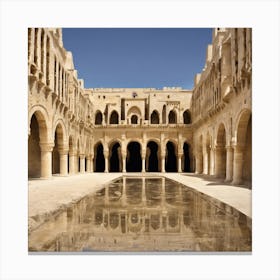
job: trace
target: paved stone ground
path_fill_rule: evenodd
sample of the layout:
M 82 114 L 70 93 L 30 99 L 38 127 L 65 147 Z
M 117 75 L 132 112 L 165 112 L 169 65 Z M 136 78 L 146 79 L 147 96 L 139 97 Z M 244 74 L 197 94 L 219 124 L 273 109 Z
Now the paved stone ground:
M 69 204 L 74 203 L 83 197 L 101 188 L 105 184 L 121 176 L 123 173 L 92 173 L 88 174 L 79 174 L 66 177 L 54 176 L 49 180 L 29 180 L 29 211 L 28 215 L 29 219 L 29 230 L 32 230 L 48 219 L 54 214 L 59 212 L 67 207 Z M 159 175 L 172 179 L 222 201 L 230 205 L 251 218 L 251 190 L 243 186 L 233 186 L 207 176 L 182 173 L 181 174 L 175 173 L 147 173 L 143 176 L 150 176 Z M 139 173 L 125 173 L 125 175 L 132 176 L 139 175 Z

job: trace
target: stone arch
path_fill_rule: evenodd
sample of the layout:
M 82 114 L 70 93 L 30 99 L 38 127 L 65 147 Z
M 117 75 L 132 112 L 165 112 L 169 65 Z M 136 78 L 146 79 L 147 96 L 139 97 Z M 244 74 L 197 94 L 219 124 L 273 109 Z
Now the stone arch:
M 146 170 L 149 172 L 159 172 L 160 168 L 159 167 L 160 159 L 159 155 L 160 147 L 158 143 L 152 140 L 150 140 L 149 142 L 148 140 L 146 151 Z
M 152 114 L 151 115 L 151 124 L 159 124 L 159 114 L 157 110 L 153 110 Z
M 191 116 L 190 109 L 189 111 L 188 109 L 184 111 L 183 116 L 184 124 L 191 124 Z
M 177 122 L 177 114 L 175 110 L 171 110 L 168 115 L 168 123 L 171 124 L 176 124 Z
M 142 168 L 142 161 L 141 152 L 142 150 L 141 143 L 137 141 L 131 140 L 127 145 L 127 153 L 126 168 L 127 172 L 141 172 Z
M 127 113 L 128 123 L 133 123 L 131 122 L 136 120 L 136 124 L 140 123 L 141 121 L 141 116 L 142 118 L 141 111 L 138 106 L 134 106 L 130 108 Z M 132 118 L 133 116 L 133 120 Z M 137 117 L 134 117 L 135 116 Z
M 96 143 L 94 147 L 94 171 L 97 172 L 104 172 L 105 170 L 105 164 L 104 149 L 103 145 L 101 141 L 100 141 Z
M 66 139 L 66 133 L 64 125 L 62 121 L 60 120 L 59 120 L 55 123 L 53 134 L 54 132 L 53 140 L 54 138 L 54 145 L 52 153 L 52 174 L 57 174 L 62 172 L 62 163 L 61 158 L 64 152 Z
M 172 141 L 173 140 L 168 140 L 166 144 L 166 154 L 165 171 L 168 172 L 177 172 L 177 147 L 176 142 Z
M 103 115 L 101 111 L 99 110 L 97 110 L 95 114 L 95 124 L 97 125 L 101 125 L 103 121 Z
M 33 116 L 35 116 L 39 126 L 39 133 L 40 141 L 46 143 L 44 142 L 48 142 L 50 137 L 49 136 L 48 131 L 49 133 L 49 116 L 47 110 L 42 106 L 41 106 L 35 105 L 37 106 L 33 106 L 29 112 L 29 134 L 30 132 L 31 120 Z
M 113 110 L 111 113 L 109 123 L 112 124 L 118 124 L 119 122 L 119 115 L 116 110 Z
M 252 175 L 252 112 L 248 109 L 243 109 L 240 113 L 237 119 L 235 132 L 236 138 L 234 157 L 234 170 L 233 174 L 234 178 L 234 183 L 237 184 L 244 182 L 249 185 L 251 185 Z
M 109 172 L 120 172 L 122 169 L 122 160 L 121 149 L 121 145 L 120 141 L 116 140 L 113 140 L 109 145 Z
M 34 111 L 30 118 L 29 125 L 28 149 L 28 177 L 31 178 L 37 178 L 41 176 L 41 153 L 40 142 L 42 143 L 47 142 L 48 138 L 48 130 L 47 123 L 46 118 L 45 120 L 46 115 L 40 111 Z
M 216 142 L 215 153 L 215 173 L 216 177 L 225 178 L 226 174 L 226 129 L 224 123 L 220 123 L 217 130 Z

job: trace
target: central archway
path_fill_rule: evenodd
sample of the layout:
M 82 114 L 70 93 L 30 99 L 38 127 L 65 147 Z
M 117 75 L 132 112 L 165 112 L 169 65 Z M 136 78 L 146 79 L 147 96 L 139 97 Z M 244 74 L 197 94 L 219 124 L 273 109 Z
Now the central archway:
M 147 171 L 150 172 L 159 172 L 159 170 L 158 163 L 159 165 L 158 156 L 158 145 L 157 143 L 153 141 L 149 141 L 147 145 L 147 151 L 148 155 L 147 156 Z
M 159 124 L 159 113 L 155 110 L 154 110 L 151 115 L 151 124 Z
M 130 142 L 127 147 L 127 155 L 126 168 L 127 172 L 141 172 L 142 165 L 141 154 L 141 148 L 140 143 L 132 141 L 134 142 Z
M 109 172 L 120 172 L 121 162 L 121 150 L 120 152 L 121 147 L 119 143 L 117 142 L 115 142 L 111 144 L 110 149 L 110 157 Z
M 105 168 L 105 160 L 103 150 L 103 146 L 100 142 L 95 145 L 95 167 L 94 171 L 97 172 L 104 172 Z
M 175 111 L 173 110 L 169 112 L 168 119 L 168 123 L 171 124 L 176 124 L 177 122 L 177 116 Z
M 168 141 L 166 145 L 166 161 L 165 168 L 166 172 L 177 172 L 177 158 L 176 154 L 175 145 L 170 141 Z
M 110 119 L 110 124 L 118 124 L 119 122 L 119 117 L 118 113 L 114 110 L 111 114 Z

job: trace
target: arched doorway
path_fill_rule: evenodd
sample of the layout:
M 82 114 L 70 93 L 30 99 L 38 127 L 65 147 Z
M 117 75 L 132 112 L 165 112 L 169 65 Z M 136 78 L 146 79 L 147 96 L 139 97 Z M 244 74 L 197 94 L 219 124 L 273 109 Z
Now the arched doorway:
M 142 167 L 141 152 L 141 147 L 139 143 L 137 142 L 130 142 L 127 147 L 127 155 L 126 168 L 127 172 L 141 172 Z
M 104 172 L 105 168 L 105 160 L 103 150 L 103 146 L 100 142 L 95 145 L 95 158 L 94 171 L 97 172 Z
M 101 125 L 102 123 L 103 117 L 101 112 L 99 111 L 97 111 L 95 115 L 95 124 L 97 125 Z
M 167 145 L 166 143 L 166 163 L 165 168 L 166 172 L 177 172 L 177 158 L 176 153 L 175 146 L 171 141 L 168 141 Z
M 151 115 L 151 124 L 159 124 L 159 113 L 155 110 L 154 110 Z
M 159 172 L 159 166 L 158 168 L 159 163 L 158 158 L 158 145 L 157 143 L 153 141 L 149 141 L 147 145 L 147 154 L 148 152 L 147 159 L 147 171 L 150 172 Z
M 239 184 L 244 183 L 250 186 L 252 178 L 252 116 L 250 111 L 246 109 L 242 113 L 239 119 L 237 127 L 237 137 L 236 148 L 234 152 L 234 170 L 233 175 L 234 183 Z
M 54 146 L 52 154 L 52 174 L 59 174 L 60 172 L 61 167 L 60 166 L 60 159 L 59 148 L 63 147 L 63 130 L 61 124 L 58 124 L 55 131 L 54 140 Z
M 77 147 L 77 156 L 76 161 L 77 159 L 76 165 L 76 169 L 77 167 L 76 172 L 80 172 L 80 142 L 78 138 Z
M 118 113 L 114 110 L 111 114 L 110 119 L 110 124 L 118 124 L 119 122 L 119 117 Z
M 215 173 L 216 177 L 223 178 L 225 178 L 226 174 L 226 132 L 224 124 L 221 123 L 218 128 L 216 144 L 215 151 Z
M 110 159 L 109 172 L 120 172 L 121 162 L 121 150 L 120 152 L 121 147 L 119 143 L 117 142 L 113 143 L 112 143 L 110 147 Z
M 176 124 L 177 122 L 177 116 L 175 111 L 173 110 L 169 112 L 168 119 L 168 123 L 171 124 Z
M 131 124 L 137 124 L 138 122 L 138 116 L 136 115 L 132 115 L 131 120 Z
M 41 151 L 39 143 L 40 143 L 40 133 L 39 124 L 35 114 L 32 115 L 30 126 L 30 134 L 28 140 L 28 177 L 31 178 L 39 178 L 41 175 Z
M 186 172 L 191 172 L 191 168 L 190 151 L 190 147 L 188 143 L 186 142 L 185 141 L 183 148 L 184 154 L 183 167 L 183 171 Z
M 191 115 L 189 110 L 185 110 L 183 114 L 184 124 L 191 124 Z
M 196 168 L 195 169 L 195 173 L 197 174 L 201 174 L 203 171 L 203 155 L 202 153 L 203 149 L 202 150 L 203 137 L 204 136 L 200 135 L 197 142 L 196 143 L 197 146 L 196 147 L 195 164 Z
M 162 115 L 162 123 L 165 124 L 166 124 L 166 105 L 163 106 Z

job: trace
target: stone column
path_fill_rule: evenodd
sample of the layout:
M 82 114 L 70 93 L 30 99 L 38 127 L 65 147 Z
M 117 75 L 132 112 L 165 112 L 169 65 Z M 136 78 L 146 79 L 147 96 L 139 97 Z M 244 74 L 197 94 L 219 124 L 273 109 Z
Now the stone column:
M 200 152 L 199 151 L 196 155 L 196 164 L 195 173 L 197 174 L 201 174 L 202 172 L 202 164 L 203 166 L 202 159 L 202 153 Z
M 44 178 L 48 178 L 52 177 L 52 152 L 54 145 L 53 143 L 40 143 L 41 153 L 41 177 Z
M 233 169 L 233 179 L 232 184 L 237 185 L 241 184 L 242 183 L 243 167 L 243 150 L 241 147 L 237 146 L 234 147 L 234 152 Z
M 207 176 L 208 172 L 208 154 L 206 150 L 203 154 L 203 174 L 206 174 Z
M 74 174 L 76 173 L 75 170 L 76 170 L 75 165 L 76 159 L 76 155 L 74 151 L 71 151 L 69 154 L 69 172 L 70 174 Z
M 80 173 L 85 173 L 85 155 L 84 154 L 80 154 Z
M 87 162 L 86 167 L 86 172 L 89 173 L 91 172 L 91 167 L 92 159 L 90 155 L 86 157 L 86 164 Z
M 126 171 L 126 155 L 127 157 L 126 153 L 122 153 L 122 172 L 125 173 Z
M 59 150 L 60 160 L 60 175 L 65 176 L 68 174 L 68 149 L 61 149 Z
M 182 171 L 182 158 L 183 154 L 178 154 L 178 172 L 181 173 Z
M 161 158 L 161 172 L 164 173 L 165 173 L 165 155 L 162 155 Z
M 227 182 L 232 181 L 233 171 L 233 150 L 231 146 L 227 146 L 226 149 L 227 154 L 226 159 L 226 179 L 225 181 Z
M 109 152 L 104 150 L 105 165 L 105 169 L 104 172 L 107 173 L 109 172 L 109 163 L 108 159 L 109 155 Z
M 142 173 L 146 172 L 146 149 L 142 149 L 141 158 L 142 156 Z
M 214 175 L 215 173 L 215 166 L 214 162 L 215 164 L 214 155 L 214 150 L 211 146 L 210 151 L 210 175 Z

